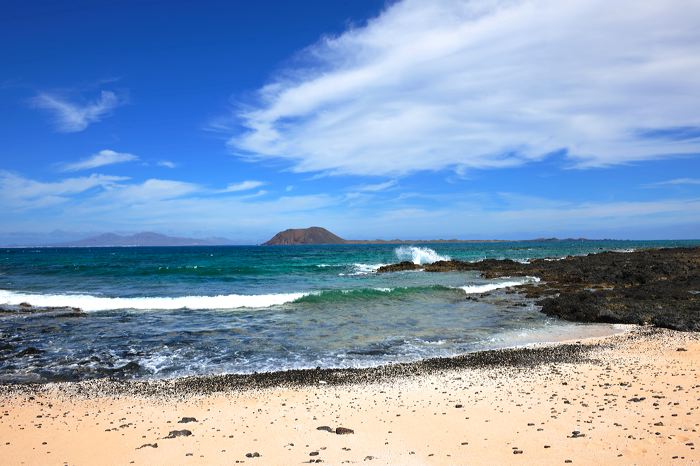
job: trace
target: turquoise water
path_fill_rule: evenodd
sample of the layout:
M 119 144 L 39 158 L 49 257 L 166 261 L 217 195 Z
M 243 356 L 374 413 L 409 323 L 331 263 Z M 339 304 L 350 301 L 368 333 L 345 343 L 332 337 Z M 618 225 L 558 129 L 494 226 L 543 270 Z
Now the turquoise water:
M 37 306 L 77 306 L 87 312 L 82 318 L 48 314 L 25 315 L 9 313 L 0 314 L 0 381 L 71 380 L 99 377 L 155 378 L 199 374 L 238 373 L 312 367 L 362 367 L 558 338 L 569 333 L 578 335 L 588 327 L 554 320 L 539 313 L 534 303 L 507 291 L 518 284 L 535 281 L 536 277 L 514 277 L 498 280 L 483 280 L 475 273 L 438 273 L 412 272 L 376 274 L 377 266 L 404 260 L 425 263 L 447 258 L 476 261 L 486 258 L 528 259 L 546 257 L 555 259 L 570 255 L 612 250 L 626 251 L 647 247 L 699 245 L 700 241 L 635 242 L 631 241 L 571 241 L 443 244 L 411 246 L 369 245 L 270 247 L 86 248 L 0 249 L 0 304 L 28 303 Z

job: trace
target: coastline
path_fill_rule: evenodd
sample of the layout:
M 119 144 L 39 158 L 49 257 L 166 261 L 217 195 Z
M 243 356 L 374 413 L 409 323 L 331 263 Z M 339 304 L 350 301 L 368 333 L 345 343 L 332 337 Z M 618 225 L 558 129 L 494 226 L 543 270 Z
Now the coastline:
M 286 464 L 321 460 L 327 463 L 414 464 L 497 463 L 536 464 L 591 463 L 647 464 L 700 462 L 696 445 L 700 446 L 699 375 L 695 366 L 700 354 L 700 333 L 638 327 L 621 334 L 546 345 L 471 353 L 461 356 L 367 369 L 313 370 L 239 376 L 192 377 L 154 382 L 131 382 L 104 380 L 0 387 L 0 453 L 8 464 L 95 464 L 96 457 L 104 464 L 233 463 Z M 340 435 L 316 428 L 326 426 L 352 428 L 353 434 Z M 194 417 L 196 421 L 177 423 L 185 417 Z M 191 432 L 171 435 L 171 431 Z

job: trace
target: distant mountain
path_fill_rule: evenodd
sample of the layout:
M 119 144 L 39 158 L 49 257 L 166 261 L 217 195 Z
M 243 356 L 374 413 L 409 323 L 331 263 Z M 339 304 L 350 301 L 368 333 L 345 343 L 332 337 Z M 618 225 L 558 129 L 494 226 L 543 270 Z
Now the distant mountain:
M 232 241 L 224 238 L 216 238 L 198 239 L 178 237 L 173 237 L 151 232 L 144 232 L 131 235 L 121 235 L 110 233 L 103 234 L 76 241 L 53 244 L 50 246 L 59 247 L 118 247 L 141 246 L 190 246 L 223 245 L 232 244 Z
M 314 244 L 343 244 L 347 241 L 321 227 L 311 227 L 300 229 L 288 229 L 278 233 L 268 241 L 262 244 L 267 245 L 291 245 Z

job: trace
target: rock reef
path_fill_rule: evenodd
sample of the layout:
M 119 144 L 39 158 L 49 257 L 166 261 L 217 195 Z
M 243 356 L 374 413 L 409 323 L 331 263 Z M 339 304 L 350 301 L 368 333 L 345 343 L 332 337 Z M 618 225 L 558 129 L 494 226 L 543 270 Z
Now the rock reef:
M 525 285 L 517 288 L 531 298 L 535 298 L 545 314 L 572 321 L 585 322 L 648 324 L 671 329 L 689 331 L 700 331 L 700 248 L 668 248 L 643 250 L 631 252 L 605 252 L 583 256 L 572 256 L 558 260 L 546 259 L 536 259 L 526 263 L 504 260 L 489 259 L 478 262 L 468 262 L 453 260 L 421 265 L 405 262 L 381 267 L 378 272 L 382 273 L 421 269 L 427 272 L 479 271 L 483 277 L 491 279 L 519 275 L 535 276 L 541 278 L 542 283 Z

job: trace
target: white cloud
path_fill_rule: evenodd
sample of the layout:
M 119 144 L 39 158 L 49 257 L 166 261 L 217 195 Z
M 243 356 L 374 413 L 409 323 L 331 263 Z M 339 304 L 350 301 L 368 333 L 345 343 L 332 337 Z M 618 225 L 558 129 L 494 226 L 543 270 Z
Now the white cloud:
M 351 189 L 361 192 L 378 192 L 386 190 L 393 187 L 397 184 L 396 180 L 390 180 L 385 182 L 374 184 L 368 184 L 356 186 Z
M 132 154 L 116 152 L 112 150 L 103 150 L 85 159 L 78 162 L 62 165 L 62 171 L 70 172 L 75 171 L 87 170 L 109 165 L 139 160 L 138 157 Z
M 162 160 L 157 162 L 157 165 L 163 167 L 172 169 L 177 167 L 177 164 L 171 161 L 167 160 Z
M 222 192 L 237 192 L 251 190 L 259 187 L 264 185 L 266 183 L 259 181 L 251 180 L 247 180 L 242 182 L 229 184 Z
M 677 178 L 669 180 L 658 182 L 646 185 L 650 187 L 667 186 L 690 185 L 700 185 L 700 178 Z
M 700 218 L 700 199 L 661 199 L 650 201 L 582 202 L 550 199 L 514 193 L 449 193 L 433 200 L 398 196 L 376 203 L 339 195 L 318 194 L 274 197 L 262 189 L 246 195 L 235 193 L 224 195 L 213 189 L 182 181 L 157 179 L 133 181 L 126 178 L 96 175 L 45 182 L 29 179 L 10 172 L 0 171 L 0 211 L 5 213 L 0 231 L 46 231 L 58 228 L 79 231 L 112 230 L 145 230 L 168 231 L 187 235 L 195 230 L 263 242 L 267 235 L 288 227 L 319 224 L 347 238 L 401 237 L 422 238 L 521 238 L 556 235 L 581 236 L 634 236 L 640 232 L 655 230 L 658 236 L 671 237 Z
M 99 196 L 98 201 L 108 201 L 116 206 L 122 206 L 132 204 L 146 204 L 158 201 L 177 198 L 193 194 L 202 191 L 201 187 L 195 184 L 181 181 L 157 179 L 149 179 L 139 184 L 132 184 L 121 186 L 117 189 L 107 190 Z
M 259 102 L 241 108 L 235 113 L 245 130 L 230 139 L 231 149 L 254 160 L 272 158 L 289 160 L 297 172 L 319 171 L 365 175 L 400 175 L 421 170 L 488 168 L 508 167 L 537 160 L 554 151 L 566 148 L 572 164 L 581 167 L 604 166 L 667 156 L 700 153 L 700 138 L 669 137 L 673 132 L 654 132 L 660 128 L 700 128 L 700 111 L 700 2 L 681 0 L 657 2 L 586 0 L 433 0 L 408 0 L 393 4 L 365 26 L 351 29 L 336 37 L 325 38 L 301 54 L 311 66 L 288 69 L 259 91 Z
M 38 94 L 30 101 L 33 107 L 46 110 L 52 114 L 57 131 L 66 133 L 83 131 L 91 124 L 99 121 L 110 114 L 114 109 L 124 103 L 114 92 L 108 91 L 101 91 L 99 98 L 92 101 L 79 103 L 77 102 L 72 102 L 67 99 L 55 94 L 44 92 Z
M 69 178 L 53 182 L 43 182 L 29 179 L 7 171 L 0 170 L 0 205 L 3 209 L 14 210 L 21 210 L 41 208 L 70 201 L 71 197 L 97 187 L 104 188 L 111 188 L 129 178 L 94 174 L 85 177 Z

